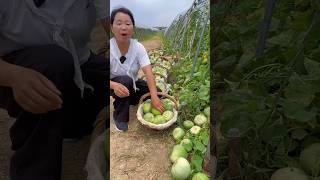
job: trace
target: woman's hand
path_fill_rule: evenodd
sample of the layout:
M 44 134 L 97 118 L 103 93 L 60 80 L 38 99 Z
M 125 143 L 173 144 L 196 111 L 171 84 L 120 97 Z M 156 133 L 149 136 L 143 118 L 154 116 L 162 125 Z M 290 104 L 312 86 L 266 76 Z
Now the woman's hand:
M 147 82 L 150 92 L 151 96 L 152 106 L 158 110 L 159 110 L 162 114 L 165 110 L 164 106 L 162 102 L 157 95 L 157 90 L 156 85 L 155 78 L 152 71 L 152 67 L 151 65 L 147 65 L 142 68 L 143 72 L 145 73 L 147 78 Z
M 161 113 L 162 114 L 165 110 L 164 106 L 162 102 L 159 98 L 158 96 L 151 96 L 151 100 L 152 106 L 153 107 L 160 111 Z
M 127 97 L 131 94 L 130 93 L 126 86 L 122 85 L 121 83 L 113 82 L 114 83 L 113 85 L 113 89 L 116 95 L 121 98 L 126 97 Z
M 46 113 L 53 110 L 60 109 L 62 106 L 63 101 L 60 97 L 61 93 L 52 82 L 43 75 L 37 71 L 19 66 L 17 67 L 15 72 L 12 76 L 12 81 L 11 79 L 10 87 L 12 88 L 14 97 L 16 101 L 21 107 L 27 111 L 35 114 Z

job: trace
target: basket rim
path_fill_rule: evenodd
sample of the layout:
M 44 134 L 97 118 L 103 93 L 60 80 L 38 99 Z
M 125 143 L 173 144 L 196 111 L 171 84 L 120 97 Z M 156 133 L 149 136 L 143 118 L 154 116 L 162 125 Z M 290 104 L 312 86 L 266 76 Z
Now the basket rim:
M 143 104 L 141 104 L 143 103 L 139 104 L 136 115 L 137 115 L 137 118 L 139 122 L 143 125 L 152 129 L 161 130 L 165 129 L 169 127 L 177 121 L 178 112 L 174 107 L 173 111 L 174 115 L 170 120 L 165 123 L 161 124 L 154 124 L 143 119 L 143 115 L 142 117 L 143 111 Z
M 177 101 L 174 97 L 171 96 L 166 93 L 162 92 L 157 92 L 157 95 L 160 95 L 165 97 L 171 100 L 172 101 L 173 101 L 175 108 L 178 109 L 179 105 Z M 151 96 L 151 93 L 149 92 L 141 96 L 140 100 L 139 101 L 138 108 L 140 105 L 141 104 L 142 104 L 144 100 L 145 99 L 150 96 Z

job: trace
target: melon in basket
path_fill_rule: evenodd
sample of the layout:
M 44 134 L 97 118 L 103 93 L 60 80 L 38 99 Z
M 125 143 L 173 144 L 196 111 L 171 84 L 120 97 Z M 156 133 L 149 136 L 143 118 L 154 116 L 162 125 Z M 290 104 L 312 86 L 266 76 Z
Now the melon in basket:
M 174 103 L 169 99 L 166 98 L 162 100 L 163 103 L 166 110 L 171 111 L 173 111 Z
M 143 104 L 143 118 L 144 120 L 154 124 L 162 124 L 167 122 L 171 120 L 174 116 L 173 107 L 174 105 L 172 101 L 168 99 L 163 99 L 162 101 L 164 105 L 166 110 L 162 113 L 156 109 L 152 107 L 151 106 L 151 102 L 149 101 L 145 101 Z

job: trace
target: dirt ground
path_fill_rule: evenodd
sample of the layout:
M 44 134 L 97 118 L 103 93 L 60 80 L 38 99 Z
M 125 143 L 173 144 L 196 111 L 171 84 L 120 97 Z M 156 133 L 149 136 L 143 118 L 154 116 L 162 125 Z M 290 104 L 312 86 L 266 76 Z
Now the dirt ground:
M 63 167 L 62 180 L 87 180 L 87 174 L 85 170 L 84 171 L 84 166 L 86 162 L 87 155 L 90 147 L 90 136 L 88 136 L 76 142 L 65 142 L 63 145 Z M 9 180 L 8 174 L 9 170 L 9 161 L 11 156 L 13 152 L 10 150 L 11 142 L 9 136 L 8 131 L 15 119 L 10 118 L 5 110 L 0 109 L 0 180 Z M 98 24 L 93 30 L 89 46 L 93 51 L 97 52 L 98 48 L 99 50 L 107 40 L 106 35 L 100 24 Z
M 161 40 L 159 36 L 155 36 L 149 40 L 141 42 L 145 47 L 147 50 L 148 51 L 156 49 L 161 47 L 162 45 Z
M 122 133 L 115 130 L 113 118 L 113 105 L 112 107 L 113 98 L 110 96 L 110 101 L 111 107 L 110 112 L 110 122 L 111 126 L 110 139 L 110 159 L 111 180 L 116 180 L 169 180 L 170 178 L 171 163 L 169 158 L 170 150 L 174 143 L 173 139 L 171 136 L 174 126 L 162 131 L 158 131 L 147 128 L 141 125 L 141 123 L 136 119 L 136 114 L 138 106 L 131 106 L 130 108 L 129 131 Z M 159 37 L 156 37 L 141 43 L 149 50 L 157 48 L 161 46 L 161 42 Z

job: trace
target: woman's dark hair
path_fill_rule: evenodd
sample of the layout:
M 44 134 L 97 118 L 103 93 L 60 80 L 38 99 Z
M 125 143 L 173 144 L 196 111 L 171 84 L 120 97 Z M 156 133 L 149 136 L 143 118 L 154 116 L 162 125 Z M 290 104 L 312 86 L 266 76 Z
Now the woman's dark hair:
M 111 13 L 111 19 L 110 23 L 113 24 L 114 20 L 115 17 L 117 13 L 121 12 L 130 16 L 130 18 L 133 24 L 134 27 L 135 25 L 135 23 L 132 12 L 128 9 L 124 7 L 122 7 L 114 9 Z

